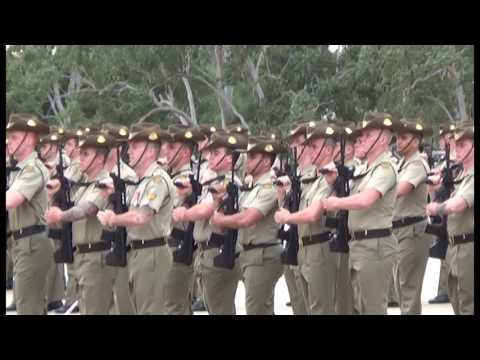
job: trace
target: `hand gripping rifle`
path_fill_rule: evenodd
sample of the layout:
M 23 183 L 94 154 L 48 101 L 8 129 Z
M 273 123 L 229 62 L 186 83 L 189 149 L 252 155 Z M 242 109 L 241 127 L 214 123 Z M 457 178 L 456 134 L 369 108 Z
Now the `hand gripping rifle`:
M 301 189 L 300 176 L 298 176 L 298 169 L 297 148 L 294 146 L 292 153 L 293 166 L 286 166 L 287 170 L 287 173 L 291 183 L 291 188 L 288 194 L 286 194 L 284 202 L 284 207 L 288 209 L 291 212 L 297 212 L 299 208 L 301 193 Z M 286 244 L 281 256 L 281 263 L 289 265 L 298 265 L 297 255 L 299 247 L 298 238 L 298 226 L 295 224 L 290 224 L 287 230 L 280 229 L 280 237 L 282 240 L 286 240 Z
M 345 165 L 345 150 L 346 138 L 343 133 L 340 138 L 340 163 L 336 164 L 338 174 L 334 186 L 337 197 L 346 197 L 350 195 L 349 180 L 353 178 L 353 170 Z M 330 249 L 332 252 L 343 253 L 348 253 L 349 248 L 348 245 L 348 241 L 350 237 L 348 229 L 348 210 L 338 210 L 336 218 L 336 231 L 330 244 Z
M 184 264 L 188 266 L 192 264 L 193 258 L 193 254 L 195 247 L 193 235 L 194 227 L 194 222 L 189 222 L 187 229 L 184 234 L 179 246 L 173 253 L 173 259 L 175 263 L 179 263 Z M 185 203 L 189 208 L 197 204 L 198 198 L 202 192 L 202 185 L 199 181 L 200 177 L 201 160 L 201 153 L 199 153 L 198 165 L 196 171 L 196 176 L 194 177 L 192 173 L 189 177 L 192 188 L 192 192 L 185 202 Z
M 6 168 L 6 191 L 10 190 L 9 189 L 10 176 L 12 172 L 21 170 L 20 169 L 20 168 L 16 166 L 17 162 L 13 157 L 9 157 L 9 164 Z M 9 218 L 8 215 L 8 209 L 6 212 L 6 229 L 8 229 Z M 7 230 L 6 235 L 7 240 L 11 234 L 11 232 Z
M 49 237 L 56 239 L 60 238 L 60 246 L 54 253 L 54 261 L 57 263 L 73 263 L 73 254 L 72 231 L 72 222 L 64 222 L 60 230 L 59 237 L 55 235 L 58 230 L 54 229 L 48 229 Z M 64 175 L 63 154 L 63 143 L 59 143 L 59 162 L 56 167 L 57 172 L 56 176 L 60 182 L 60 188 L 54 197 L 54 201 L 59 207 L 63 211 L 70 209 L 73 205 L 70 198 L 70 189 L 71 185 L 69 180 Z
M 433 258 L 445 259 L 448 243 L 447 220 L 447 214 L 442 217 L 434 217 L 430 219 L 425 231 L 426 233 L 437 236 L 436 241 L 429 251 L 429 256 Z M 461 166 L 458 164 L 452 165 L 450 159 L 450 144 L 446 142 L 445 149 L 445 153 L 446 165 L 444 169 L 442 169 L 442 184 L 439 190 L 436 192 L 434 201 L 439 202 L 443 202 L 449 199 L 454 189 L 455 182 L 453 172 Z M 426 180 L 427 184 L 431 184 L 430 180 Z
M 227 228 L 224 237 L 224 242 L 220 249 L 220 254 L 214 257 L 213 263 L 215 267 L 230 269 L 233 269 L 235 262 L 235 250 L 238 233 L 238 229 L 233 229 Z M 239 151 L 233 151 L 232 156 L 232 169 L 231 167 L 232 177 L 227 186 L 227 197 L 220 205 L 219 210 L 221 209 L 225 215 L 231 215 L 237 213 L 239 209 L 238 206 L 238 187 L 234 181 L 235 165 L 240 155 Z
M 127 246 L 126 242 L 127 236 L 126 228 L 118 226 L 114 231 L 103 229 L 101 236 L 101 240 L 104 241 L 109 242 L 111 246 L 110 250 L 106 254 L 105 259 L 107 265 L 115 267 L 125 267 L 127 264 Z M 114 191 L 110 196 L 110 202 L 113 206 L 113 210 L 115 214 L 120 214 L 128 211 L 126 200 L 126 182 L 121 178 L 120 163 L 121 159 L 120 148 L 118 145 L 116 149 L 117 153 L 117 174 L 113 173 L 109 173 L 113 181 Z

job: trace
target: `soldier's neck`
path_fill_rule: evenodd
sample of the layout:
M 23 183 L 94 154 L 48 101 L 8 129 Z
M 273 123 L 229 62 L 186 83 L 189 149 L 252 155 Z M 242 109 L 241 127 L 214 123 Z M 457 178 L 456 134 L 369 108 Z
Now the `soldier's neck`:
M 105 169 L 109 172 L 113 171 L 117 163 L 116 159 L 108 159 L 105 166 Z
M 255 185 L 258 181 L 258 180 L 264 176 L 269 172 L 269 170 L 265 170 L 267 171 L 257 172 L 258 173 L 254 176 L 252 176 L 252 184 Z
M 175 165 L 177 166 L 172 167 L 172 173 L 175 173 L 179 171 L 184 167 L 187 165 L 189 165 L 190 161 L 187 159 L 185 160 L 179 161 L 179 163 Z
M 22 152 L 20 148 L 15 154 L 14 157 L 18 162 L 20 162 L 24 160 L 30 156 L 33 152 L 34 151 L 33 149 L 27 150 L 29 149 L 26 149 L 23 151 Z
M 404 160 L 409 160 L 418 150 L 418 148 L 414 148 L 414 149 L 408 151 L 402 156 L 406 159 Z
M 388 146 L 387 148 L 383 147 L 375 149 L 374 150 L 373 148 L 367 156 L 366 160 L 368 165 L 369 166 L 375 162 L 378 158 L 379 157 L 383 155 L 388 150 Z

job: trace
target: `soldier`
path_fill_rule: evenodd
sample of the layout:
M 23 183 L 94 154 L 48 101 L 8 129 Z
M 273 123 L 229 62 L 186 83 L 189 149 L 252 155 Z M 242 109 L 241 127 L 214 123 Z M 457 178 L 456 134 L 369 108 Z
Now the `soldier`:
M 346 252 L 337 252 L 337 266 L 335 286 L 335 313 L 339 315 L 350 315 L 354 314 L 354 298 L 352 284 L 350 276 L 348 251 Z M 359 167 L 360 161 L 355 157 L 354 142 L 357 134 L 353 131 L 355 126 L 353 122 L 344 122 L 337 124 L 337 141 L 342 133 L 345 138 L 345 152 L 344 165 L 352 169 Z M 340 144 L 338 140 L 335 149 L 334 161 L 339 162 L 341 158 L 340 149 Z
M 162 141 L 169 136 L 157 125 L 139 124 L 134 124 L 130 129 L 128 154 L 131 166 L 141 180 L 135 191 L 131 200 L 128 213 L 116 214 L 109 209 L 98 213 L 97 217 L 104 226 L 126 226 L 129 244 L 128 261 L 129 283 L 130 297 L 136 314 L 166 314 L 164 290 L 167 273 L 172 261 L 171 255 L 166 246 L 166 241 L 171 231 L 171 215 L 173 207 L 175 189 L 170 177 L 157 162 Z
M 358 138 L 359 144 L 354 150 L 360 159 L 365 159 L 366 163 L 361 174 L 356 175 L 356 179 L 352 182 L 351 195 L 343 198 L 331 197 L 324 201 L 324 208 L 332 211 L 342 209 L 349 210 L 348 225 L 351 237 L 349 245 L 349 258 L 351 275 L 354 288 L 358 286 L 358 298 L 354 301 L 360 304 L 360 314 L 387 314 L 388 277 L 392 272 L 396 247 L 396 241 L 391 229 L 397 180 L 397 175 L 395 167 L 388 154 L 388 150 L 392 135 L 392 127 L 393 123 L 389 114 L 375 112 L 366 114 L 364 120 L 358 130 L 359 134 Z M 330 184 L 334 182 L 335 176 L 327 175 Z M 333 174 L 335 168 L 331 167 Z
M 51 179 L 57 175 L 57 170 L 56 168 L 59 163 L 59 145 L 63 140 L 62 135 L 56 127 L 50 127 L 50 133 L 40 138 L 39 144 L 40 144 L 40 157 L 49 171 Z M 65 296 L 65 273 L 63 263 L 56 263 L 54 262 L 47 278 L 48 296 L 48 311 L 59 309 L 63 306 L 62 300 Z M 62 159 L 64 166 L 68 166 L 70 163 L 70 159 L 62 152 Z M 50 237 L 53 248 L 57 247 L 55 241 L 60 239 Z
M 213 215 L 211 221 L 213 225 L 225 228 L 238 229 L 238 242 L 240 246 L 240 252 L 239 259 L 243 282 L 245 283 L 246 309 L 247 315 L 269 315 L 274 314 L 274 293 L 275 285 L 283 272 L 283 268 L 280 259 L 282 247 L 278 237 L 279 226 L 274 221 L 274 213 L 278 208 L 276 196 L 271 177 L 270 171 L 276 156 L 281 151 L 281 144 L 268 138 L 249 138 L 249 144 L 246 151 L 247 155 L 245 173 L 252 176 L 252 185 L 250 189 L 239 196 L 239 213 L 231 215 L 226 215 L 216 211 Z M 219 197 L 214 197 L 215 202 L 219 201 Z
M 236 176 L 240 179 L 244 179 L 246 174 L 245 173 L 246 154 L 245 153 L 241 153 L 236 162 L 235 166 L 235 170 Z M 225 128 L 226 133 L 242 135 L 246 137 L 248 137 L 248 133 L 249 133 L 248 129 L 246 128 L 241 124 L 233 124 L 235 125 L 230 125 Z
M 45 213 L 48 224 L 72 222 L 72 237 L 75 251 L 74 264 L 79 280 L 80 304 L 80 312 L 85 315 L 102 314 L 107 314 L 113 303 L 113 287 L 115 276 L 115 270 L 105 265 L 105 253 L 110 248 L 110 244 L 101 240 L 102 227 L 96 217 L 97 213 L 105 208 L 107 204 L 107 198 L 96 185 L 109 176 L 105 169 L 105 165 L 109 151 L 115 144 L 114 139 L 106 134 L 90 132 L 85 138 L 80 141 L 80 167 L 87 180 L 75 194 L 73 200 L 74 206 L 68 210 L 64 211 L 54 205 Z
M 48 201 L 45 186 L 49 176 L 48 171 L 38 157 L 34 150 L 40 135 L 48 133 L 49 127 L 35 115 L 22 113 L 10 115 L 6 130 L 8 142 L 9 152 L 17 162 L 16 166 L 20 170 L 10 173 L 9 188 L 6 194 L 6 210 L 8 211 L 9 225 L 13 240 L 12 249 L 12 255 L 14 264 L 15 294 L 17 313 L 21 315 L 30 314 L 46 314 L 47 306 L 47 274 L 53 263 L 53 247 L 46 234 L 46 228 L 43 216 Z
M 400 310 L 402 315 L 420 315 L 422 310 L 421 301 L 421 293 L 428 257 L 429 250 L 432 239 L 431 235 L 424 233 L 427 223 L 425 209 L 427 202 L 427 176 L 430 170 L 428 164 L 420 155 L 419 148 L 425 136 L 431 136 L 433 131 L 418 120 L 402 118 L 394 127 L 397 134 L 397 151 L 402 157 L 397 167 L 398 177 L 397 194 L 392 225 L 394 234 L 397 240 L 397 257 L 394 269 L 396 290 L 399 297 Z
M 83 174 L 80 168 L 79 154 L 80 148 L 78 147 L 79 139 L 83 137 L 84 133 L 82 129 L 79 129 L 75 131 L 62 128 L 58 129 L 59 134 L 63 134 L 64 148 L 65 153 L 70 159 L 70 164 L 64 172 L 64 176 L 72 182 L 71 192 L 71 196 L 73 199 L 75 191 L 79 189 L 79 187 L 74 185 L 82 180 Z M 67 283 L 65 293 L 65 304 L 54 312 L 64 315 L 74 302 L 79 300 L 79 280 L 75 270 L 75 262 L 66 264 L 67 279 Z M 80 312 L 78 305 L 72 309 L 72 313 Z
M 316 173 L 309 178 L 302 178 L 302 190 L 299 211 L 291 214 L 287 209 L 282 209 L 275 214 L 275 220 L 279 223 L 298 224 L 299 246 L 298 261 L 302 282 L 302 288 L 307 309 L 309 315 L 335 314 L 334 299 L 337 256 L 330 251 L 329 242 L 333 235 L 325 226 L 325 219 L 323 213 L 322 200 L 331 194 L 331 190 L 323 175 Z M 308 125 L 305 143 L 307 155 L 311 164 L 320 169 L 332 161 L 334 153 L 336 132 L 334 126 L 323 122 L 310 121 Z
M 126 196 L 127 206 L 132 197 L 135 187 L 132 183 L 138 183 L 138 177 L 133 169 L 128 166 L 124 161 L 118 158 L 118 154 L 122 153 L 116 148 L 120 147 L 128 141 L 128 127 L 111 123 L 107 123 L 102 126 L 102 131 L 108 134 L 114 138 L 116 142 L 116 146 L 110 150 L 105 166 L 106 171 L 114 174 L 118 176 L 118 161 L 120 165 L 120 175 L 122 179 L 128 182 L 126 185 Z M 132 315 L 135 313 L 130 298 L 128 286 L 128 268 L 126 267 L 115 267 L 116 271 L 114 286 L 113 290 L 115 307 L 111 309 L 110 313 L 121 315 Z
M 217 191 L 223 195 L 226 189 L 221 185 L 231 180 L 240 185 L 240 179 L 231 179 L 232 157 L 232 151 L 246 147 L 247 141 L 244 136 L 236 134 L 229 134 L 221 130 L 211 135 L 211 140 L 203 150 L 209 152 L 208 161 L 208 168 L 211 174 L 205 174 L 201 181 L 203 185 L 202 192 L 197 205 L 190 208 L 180 207 L 176 208 L 173 213 L 174 220 L 181 221 L 195 221 L 194 238 L 198 246 L 198 252 L 194 270 L 199 274 L 206 308 L 210 315 L 235 315 L 235 296 L 240 274 L 240 269 L 238 259 L 235 260 L 233 269 L 228 269 L 215 266 L 214 260 L 220 253 L 220 249 L 224 241 L 224 234 L 221 228 L 213 226 L 210 220 L 217 207 L 213 199 L 211 191 Z
M 455 123 L 451 122 L 447 122 L 439 127 L 439 148 L 444 151 L 448 142 L 450 149 L 450 158 L 451 162 L 455 162 L 455 142 L 453 133 L 455 129 Z M 442 303 L 449 303 L 448 290 L 447 283 L 449 270 L 445 259 L 441 259 L 439 282 L 436 297 L 429 300 L 429 303 L 433 304 Z M 446 160 L 444 158 L 432 172 L 439 174 L 446 164 Z M 435 200 L 435 193 L 431 191 L 431 187 L 429 185 L 429 191 L 432 200 Z M 438 222 L 442 220 L 437 217 L 436 221 Z
M 192 295 L 194 277 L 193 262 L 189 264 L 179 261 L 176 254 L 180 251 L 180 246 L 188 246 L 182 242 L 186 239 L 189 223 L 173 219 L 173 229 L 171 235 L 168 239 L 168 246 L 173 258 L 172 264 L 167 274 L 167 278 L 165 286 L 165 302 L 166 313 L 170 315 L 191 315 Z M 168 127 L 168 132 L 170 136 L 170 140 L 165 143 L 165 154 L 170 170 L 170 175 L 174 184 L 179 182 L 189 181 L 189 176 L 193 174 L 190 164 L 196 142 L 204 137 L 198 129 L 178 125 Z M 187 200 L 185 196 L 180 196 L 176 191 L 174 203 L 174 209 L 183 206 L 191 206 L 195 204 L 187 204 Z
M 449 242 L 446 258 L 449 270 L 448 279 L 448 292 L 455 314 L 474 314 L 474 277 L 473 273 L 474 267 L 474 125 L 473 121 L 464 121 L 455 130 L 455 143 L 457 162 L 463 166 L 463 170 L 455 179 L 455 189 L 448 200 L 442 203 L 432 202 L 426 207 L 427 215 L 448 215 L 447 227 Z

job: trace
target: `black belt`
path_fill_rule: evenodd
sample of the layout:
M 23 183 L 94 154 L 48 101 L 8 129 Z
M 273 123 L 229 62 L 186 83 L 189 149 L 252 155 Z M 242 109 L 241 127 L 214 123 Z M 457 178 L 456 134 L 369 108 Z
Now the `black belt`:
M 317 234 L 309 236 L 305 236 L 301 238 L 301 239 L 303 246 L 307 246 L 311 245 L 325 242 L 329 241 L 332 237 L 333 234 L 330 232 L 324 232 L 326 233 Z
M 406 217 L 401 219 L 393 221 L 392 224 L 393 229 L 402 227 L 410 225 L 426 220 L 426 218 L 424 217 Z
M 209 240 L 203 242 L 199 242 L 198 244 L 201 250 L 205 250 L 213 248 L 219 248 L 223 245 L 224 241 L 224 235 L 213 233 L 212 233 Z
M 468 234 L 463 234 L 449 237 L 450 243 L 455 246 L 456 245 L 471 242 L 475 241 L 474 240 L 474 233 L 466 233 Z
M 166 243 L 165 237 L 161 237 L 163 238 L 157 238 L 149 240 L 131 240 L 130 244 L 130 248 L 135 250 L 153 247 L 157 247 L 164 246 Z
M 64 229 L 57 229 L 49 228 L 48 230 L 48 234 L 47 236 L 52 239 L 58 240 L 62 240 L 62 230 Z
M 385 228 L 383 229 L 376 229 L 357 231 L 351 233 L 352 237 L 351 241 L 352 240 L 360 240 L 367 239 L 384 237 L 389 236 L 393 233 L 391 228 Z
M 90 243 L 84 244 L 77 244 L 74 248 L 75 251 L 82 254 L 85 253 L 97 252 L 109 250 L 111 248 L 111 244 L 106 242 L 101 241 L 101 242 Z
M 33 235 L 44 232 L 46 230 L 46 226 L 44 225 L 33 225 L 14 231 L 12 231 L 13 238 L 16 240 Z
M 277 245 L 281 245 L 281 243 L 268 243 L 266 244 L 261 244 L 251 245 L 253 244 L 242 245 L 244 251 L 247 251 L 258 248 L 264 248 L 273 246 Z

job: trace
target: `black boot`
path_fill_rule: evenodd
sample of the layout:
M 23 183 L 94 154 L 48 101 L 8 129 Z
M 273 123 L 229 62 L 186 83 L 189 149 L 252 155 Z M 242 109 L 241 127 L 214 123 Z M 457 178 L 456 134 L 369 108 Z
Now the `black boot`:
M 399 307 L 399 303 L 393 300 L 389 302 L 388 303 L 388 307 Z
M 73 304 L 66 304 L 62 306 L 55 310 L 56 313 L 61 314 L 65 314 L 67 311 L 72 305 Z M 72 311 L 71 313 L 77 313 L 79 312 L 79 308 L 77 305 Z
M 434 298 L 429 300 L 428 302 L 429 304 L 433 304 L 450 303 L 449 298 L 447 294 L 439 294 Z
M 202 299 L 200 298 L 199 297 L 192 305 L 192 311 L 206 311 L 205 305 Z
M 6 307 L 6 311 L 16 311 L 16 303 L 14 303 L 10 304 L 10 305 Z
M 63 305 L 62 301 L 58 300 L 60 301 L 55 301 L 48 303 L 47 310 L 48 311 L 52 311 L 61 308 Z

